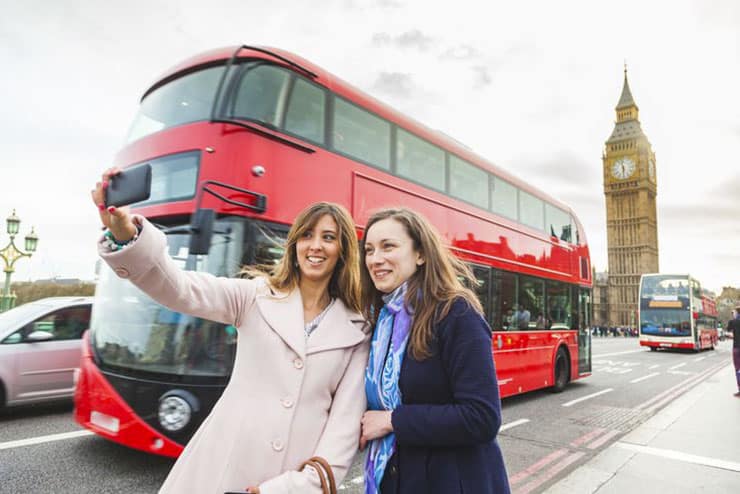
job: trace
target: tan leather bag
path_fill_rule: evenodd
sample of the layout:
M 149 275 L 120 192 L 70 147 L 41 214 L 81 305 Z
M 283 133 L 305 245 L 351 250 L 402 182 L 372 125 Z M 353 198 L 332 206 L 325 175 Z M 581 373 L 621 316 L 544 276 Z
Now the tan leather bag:
M 306 466 L 310 466 L 315 469 L 318 474 L 322 489 L 323 494 L 336 494 L 337 490 L 335 480 L 332 469 L 327 460 L 321 457 L 315 456 L 304 462 L 299 469 L 301 472 Z

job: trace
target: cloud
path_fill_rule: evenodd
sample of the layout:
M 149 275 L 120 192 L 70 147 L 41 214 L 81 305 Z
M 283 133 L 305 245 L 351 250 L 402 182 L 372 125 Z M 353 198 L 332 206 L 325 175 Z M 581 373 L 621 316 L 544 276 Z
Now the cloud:
M 394 0 L 378 0 L 378 6 L 382 8 L 400 8 L 404 6 L 401 2 Z
M 373 84 L 371 89 L 394 96 L 405 97 L 411 95 L 414 85 L 412 77 L 410 74 L 395 72 L 381 72 Z
M 733 225 L 730 230 L 740 234 L 740 211 L 737 204 L 710 201 L 706 201 L 702 199 L 680 204 L 658 204 L 658 210 L 659 220 L 673 225 L 677 228 L 688 227 L 693 229 L 700 228 L 704 230 L 713 229 L 721 225 Z
M 467 43 L 448 48 L 438 57 L 443 60 L 468 60 L 476 58 L 480 56 L 480 52 L 475 48 Z
M 593 161 L 584 160 L 581 156 L 566 149 L 562 149 L 544 156 L 536 154 L 525 155 L 517 158 L 512 164 L 516 167 L 526 168 L 526 175 L 536 177 L 537 181 L 547 184 L 562 184 L 578 188 L 584 183 L 593 184 L 599 182 L 601 166 Z
M 487 86 L 491 84 L 493 80 L 488 68 L 484 66 L 473 66 L 472 69 L 474 77 L 474 87 L 479 88 Z
M 397 36 L 392 36 L 387 33 L 377 33 L 372 36 L 372 41 L 376 46 L 391 45 L 401 48 L 415 48 L 424 52 L 428 51 L 435 42 L 434 38 L 426 35 L 417 29 L 407 31 Z

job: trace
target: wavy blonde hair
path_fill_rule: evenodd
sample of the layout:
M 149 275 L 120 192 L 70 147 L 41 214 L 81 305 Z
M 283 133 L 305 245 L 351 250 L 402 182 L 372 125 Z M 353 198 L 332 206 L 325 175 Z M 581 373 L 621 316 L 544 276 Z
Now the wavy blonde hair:
M 444 246 L 437 231 L 424 217 L 412 210 L 405 208 L 386 208 L 377 212 L 370 217 L 365 228 L 365 237 L 373 225 L 382 220 L 391 219 L 400 223 L 413 242 L 414 249 L 419 253 L 424 262 L 409 279 L 405 305 L 414 316 L 409 341 L 409 351 L 416 360 L 423 360 L 431 356 L 430 348 L 433 338 L 433 326 L 445 317 L 456 299 L 462 298 L 478 313 L 483 314 L 483 309 L 475 293 L 464 285 L 464 281 L 468 281 L 471 286 L 475 286 L 476 281 L 470 268 L 461 260 L 452 254 L 448 248 Z M 374 327 L 380 309 L 383 305 L 382 293 L 375 288 L 366 265 L 364 261 L 361 266 L 362 300 L 363 314 Z
M 284 246 L 285 251 L 283 257 L 274 266 L 257 266 L 244 268 L 241 273 L 249 277 L 263 276 L 272 288 L 279 291 L 291 291 L 298 286 L 300 279 L 300 270 L 297 257 L 296 244 L 306 231 L 311 230 L 323 216 L 328 215 L 334 220 L 338 228 L 337 235 L 339 242 L 339 259 L 330 280 L 328 288 L 330 296 L 341 300 L 347 308 L 356 312 L 361 312 L 360 279 L 360 260 L 356 226 L 349 212 L 342 205 L 326 202 L 321 202 L 310 205 L 299 213 L 289 231 Z

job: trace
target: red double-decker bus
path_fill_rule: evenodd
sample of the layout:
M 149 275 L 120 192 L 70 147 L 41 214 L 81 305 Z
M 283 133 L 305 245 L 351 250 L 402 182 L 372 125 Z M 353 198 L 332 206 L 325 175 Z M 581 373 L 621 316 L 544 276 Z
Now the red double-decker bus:
M 282 254 L 281 242 L 297 212 L 315 200 L 341 203 L 352 212 L 360 231 L 374 209 L 404 204 L 424 214 L 438 229 L 455 253 L 471 264 L 478 280 L 476 288 L 493 330 L 493 350 L 502 397 L 546 387 L 561 391 L 567 382 L 590 374 L 591 362 L 589 323 L 591 278 L 589 251 L 582 227 L 570 208 L 481 158 L 456 141 L 401 114 L 304 59 L 282 50 L 242 46 L 203 53 L 171 69 L 144 93 L 126 145 L 116 156 L 115 165 L 124 168 L 149 164 L 152 168 L 152 197 L 134 208 L 168 233 L 169 254 L 186 269 L 233 277 L 246 264 L 275 262 Z M 104 266 L 100 277 L 76 393 L 75 418 L 80 424 L 111 440 L 146 451 L 176 457 L 220 396 L 232 370 L 236 341 L 236 328 L 179 314 L 162 307 Z

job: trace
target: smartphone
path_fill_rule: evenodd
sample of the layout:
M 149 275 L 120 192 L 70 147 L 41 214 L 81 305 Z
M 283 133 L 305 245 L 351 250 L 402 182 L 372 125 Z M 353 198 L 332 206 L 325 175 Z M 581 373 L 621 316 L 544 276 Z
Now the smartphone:
M 124 170 L 117 175 L 111 177 L 109 184 L 105 191 L 105 203 L 106 207 L 111 206 L 119 207 L 147 200 L 150 196 L 151 192 L 151 165 L 147 163 Z

